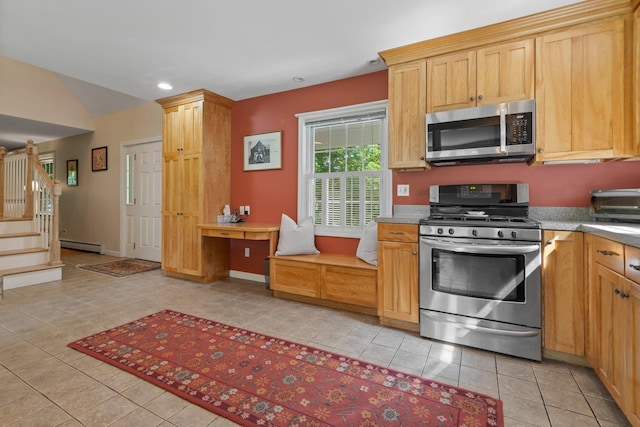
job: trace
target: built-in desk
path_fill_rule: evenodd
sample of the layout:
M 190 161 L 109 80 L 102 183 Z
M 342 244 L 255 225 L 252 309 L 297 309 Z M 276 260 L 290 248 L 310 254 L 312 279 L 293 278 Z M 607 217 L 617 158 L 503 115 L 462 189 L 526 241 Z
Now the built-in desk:
M 225 223 L 203 224 L 198 224 L 197 227 L 201 229 L 203 237 L 208 237 L 232 239 L 253 240 L 260 240 L 269 241 L 269 256 L 273 256 L 277 247 L 280 225 L 278 224 L 256 223 L 247 223 L 241 222 L 239 223 Z

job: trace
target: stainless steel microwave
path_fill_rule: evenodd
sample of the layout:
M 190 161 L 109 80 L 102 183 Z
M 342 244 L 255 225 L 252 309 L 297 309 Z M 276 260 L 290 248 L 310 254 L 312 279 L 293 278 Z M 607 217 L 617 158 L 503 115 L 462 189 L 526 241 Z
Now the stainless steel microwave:
M 426 159 L 431 165 L 439 166 L 476 163 L 490 163 L 523 162 L 532 158 L 535 153 L 535 100 L 525 100 L 484 106 L 432 113 L 426 114 Z

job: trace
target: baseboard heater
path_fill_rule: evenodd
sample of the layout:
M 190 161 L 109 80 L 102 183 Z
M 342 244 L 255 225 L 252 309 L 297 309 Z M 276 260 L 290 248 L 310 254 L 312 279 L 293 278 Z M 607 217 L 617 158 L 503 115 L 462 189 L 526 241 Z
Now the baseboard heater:
M 105 254 L 105 249 L 104 244 L 89 243 L 81 242 L 66 240 L 60 240 L 61 246 L 62 248 L 80 250 L 90 252 L 95 252 L 101 254 Z

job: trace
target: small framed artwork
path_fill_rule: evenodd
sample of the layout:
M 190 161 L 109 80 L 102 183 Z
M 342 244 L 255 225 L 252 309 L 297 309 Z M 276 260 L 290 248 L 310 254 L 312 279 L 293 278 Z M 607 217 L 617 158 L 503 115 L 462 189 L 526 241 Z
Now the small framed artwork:
M 249 171 L 273 169 L 279 169 L 282 167 L 281 162 L 282 158 L 281 147 L 281 131 L 252 135 L 244 137 L 244 170 Z
M 67 168 L 67 186 L 78 186 L 78 162 L 77 158 L 72 160 L 67 160 L 66 164 Z
M 107 146 L 103 147 L 95 148 L 91 150 L 91 158 L 92 170 L 93 172 L 98 171 L 106 171 L 108 168 Z

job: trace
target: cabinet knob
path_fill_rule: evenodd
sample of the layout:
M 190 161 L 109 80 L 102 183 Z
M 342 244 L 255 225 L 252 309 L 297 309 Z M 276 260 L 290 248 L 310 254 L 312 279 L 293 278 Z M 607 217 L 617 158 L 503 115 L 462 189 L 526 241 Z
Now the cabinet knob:
M 629 264 L 629 267 L 637 271 L 640 271 L 640 265 L 637 265 Z
M 478 99 L 481 100 L 483 99 L 483 95 L 478 95 Z
M 420 160 L 423 161 L 425 160 L 425 157 L 424 156 L 420 156 Z
M 537 151 L 539 152 L 537 153 L 542 153 L 545 151 L 541 148 L 540 147 Z
M 417 252 L 415 251 L 412 252 L 413 255 L 417 255 Z
M 553 240 L 548 240 L 547 239 L 546 244 L 549 245 L 553 244 Z
M 474 101 L 475 99 L 475 97 L 474 96 L 470 96 L 469 100 L 470 98 L 470 101 Z

